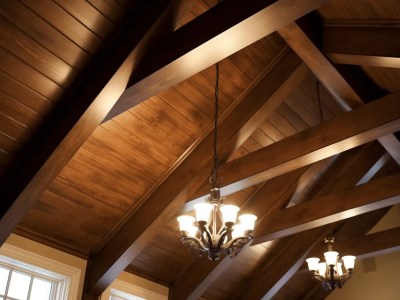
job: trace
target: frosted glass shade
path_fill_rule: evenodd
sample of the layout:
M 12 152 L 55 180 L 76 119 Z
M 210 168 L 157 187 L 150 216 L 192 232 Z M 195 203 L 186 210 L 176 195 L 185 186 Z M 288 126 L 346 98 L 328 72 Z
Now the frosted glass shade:
M 318 269 L 318 263 L 320 260 L 319 258 L 313 257 L 311 258 L 306 259 L 307 264 L 308 262 L 308 267 L 310 271 L 317 271 Z
M 343 256 L 342 258 L 344 265 L 347 270 L 350 269 L 354 269 L 355 259 L 357 257 L 349 255 L 347 256 Z
M 325 262 L 322 262 L 318 264 L 318 271 L 319 275 L 323 276 L 324 278 L 326 274 L 326 270 L 327 266 Z
M 187 235 L 191 237 L 196 237 L 196 232 L 197 234 L 198 227 L 194 226 L 190 226 L 192 227 L 188 228 L 188 232 Z
M 249 214 L 244 214 L 240 216 L 239 217 L 239 218 L 241 225 L 242 226 L 244 231 L 250 230 L 253 231 L 254 229 L 254 225 L 257 218 L 255 215 Z
M 244 230 L 242 225 L 240 224 L 235 224 L 233 227 L 232 238 L 234 239 L 241 236 L 244 236 Z
M 336 269 L 338 276 L 342 276 L 343 274 L 342 267 L 342 263 L 337 263 L 336 268 Z
M 239 207 L 234 205 L 224 205 L 220 207 L 220 210 L 222 214 L 222 217 L 223 221 L 225 224 L 231 222 L 231 223 L 235 223 L 237 218 L 237 214 L 239 210 Z
M 181 215 L 183 216 L 179 216 L 177 219 L 179 223 L 180 229 L 180 231 L 184 231 L 184 232 L 188 233 L 192 230 L 194 230 L 191 228 L 195 226 L 193 224 L 195 220 L 195 218 L 194 217 L 187 215 Z
M 329 251 L 324 253 L 325 260 L 327 264 L 327 265 L 331 266 L 332 265 L 336 265 L 337 260 L 338 256 L 338 252 L 333 251 Z
M 209 222 L 211 210 L 213 209 L 213 206 L 211 204 L 207 203 L 199 203 L 194 206 L 194 207 L 196 211 L 196 218 L 197 222 L 203 221 L 207 223 Z

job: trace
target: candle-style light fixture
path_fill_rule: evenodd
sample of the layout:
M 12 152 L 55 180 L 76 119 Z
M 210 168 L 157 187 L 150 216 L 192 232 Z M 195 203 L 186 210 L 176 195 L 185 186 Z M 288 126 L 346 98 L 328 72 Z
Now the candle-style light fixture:
M 238 217 L 239 221 L 237 224 L 237 215 L 240 208 L 234 205 L 227 205 L 223 203 L 225 197 L 221 197 L 218 182 L 217 172 L 219 163 L 217 154 L 218 118 L 219 70 L 219 65 L 217 62 L 216 67 L 215 102 L 214 135 L 214 162 L 210 178 L 211 191 L 208 199 L 208 203 L 199 203 L 195 205 L 196 217 L 188 215 L 183 215 L 178 218 L 181 234 L 181 240 L 192 254 L 200 256 L 203 252 L 207 252 L 210 260 L 214 261 L 219 259 L 221 254 L 230 256 L 231 258 L 237 255 L 244 246 L 253 239 L 254 224 L 257 217 L 251 214 L 244 214 Z M 221 227 L 218 231 L 216 227 Z
M 352 275 L 354 269 L 355 259 L 356 257 L 351 255 L 343 256 L 341 260 L 339 260 L 339 253 L 334 251 L 332 246 L 334 242 L 334 237 L 330 237 L 324 239 L 328 247 L 328 251 L 324 253 L 325 262 L 320 262 L 319 263 L 320 259 L 315 257 L 309 258 L 307 260 L 309 270 L 313 273 L 313 278 L 321 282 L 324 289 L 328 291 L 330 290 L 334 290 L 336 287 L 341 288 L 344 284 Z

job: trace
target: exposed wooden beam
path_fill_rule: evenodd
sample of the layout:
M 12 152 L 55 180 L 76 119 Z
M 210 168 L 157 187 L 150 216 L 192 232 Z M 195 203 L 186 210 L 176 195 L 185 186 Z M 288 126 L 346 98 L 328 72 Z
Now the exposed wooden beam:
M 323 33 L 323 51 L 333 62 L 341 64 L 347 64 L 373 66 L 381 67 L 400 68 L 400 42 L 398 38 L 400 35 L 400 24 L 388 26 L 387 22 L 368 24 L 361 22 L 358 24 L 342 24 L 338 22 L 329 22 L 329 24 L 324 26 Z
M 112 43 L 93 61 L 86 71 L 71 87 L 59 102 L 59 106 L 53 111 L 51 117 L 37 133 L 20 158 L 16 165 L 2 184 L 0 192 L 1 201 L 0 244 L 2 244 L 9 235 L 21 221 L 30 208 L 37 202 L 40 196 L 46 189 L 61 170 L 100 123 L 122 93 L 128 83 L 132 68 L 136 63 L 136 47 L 145 38 L 162 16 L 169 22 L 170 17 L 166 18 L 166 14 L 171 13 L 169 5 L 178 1 L 157 0 L 150 5 L 143 1 L 138 10 L 138 14 L 134 16 L 129 16 L 129 20 L 116 36 Z
M 400 227 L 398 227 L 374 233 L 365 235 L 354 239 L 349 239 L 337 240 L 334 247 L 341 255 L 345 255 L 349 254 L 354 255 L 359 259 L 361 259 L 400 251 Z M 326 245 L 320 245 L 315 247 L 310 253 L 310 256 L 319 257 L 322 253 L 326 251 Z
M 325 185 L 317 184 L 319 190 L 313 189 L 314 195 L 310 195 L 311 200 L 321 192 L 352 187 L 365 173 L 369 174 L 368 178 L 370 178 L 379 170 L 379 166 L 375 166 L 374 161 L 378 161 L 384 150 L 377 142 L 351 150 L 339 155 L 333 162 L 320 164 L 313 164 L 304 172 L 300 169 L 301 173 L 291 172 L 267 181 L 256 192 L 246 203 L 245 207 L 240 208 L 242 212 L 246 212 L 257 213 L 259 217 L 257 223 L 263 222 L 262 216 L 272 214 L 279 211 L 287 205 L 296 189 L 300 187 L 301 190 L 303 180 L 309 181 L 312 176 L 314 179 L 317 173 L 324 172 L 323 176 L 329 178 L 329 181 L 323 180 Z M 170 299 L 198 299 L 216 279 L 219 276 L 230 266 L 232 260 L 226 257 L 221 264 L 216 265 L 214 269 L 200 260 L 196 260 L 180 277 L 170 288 Z M 279 284 L 270 290 L 264 289 L 264 293 L 270 296 L 274 293 L 277 293 L 280 287 L 285 284 L 285 280 L 289 280 L 291 276 L 298 268 L 289 268 L 283 277 L 279 280 Z M 343 173 L 350 168 L 352 169 L 350 176 L 345 176 L 343 181 L 339 179 L 343 177 Z M 253 280 L 249 280 L 251 283 L 261 276 L 257 271 Z M 300 259 L 298 263 L 305 262 Z M 330 166 L 328 169 L 326 164 Z M 300 177 L 297 176 L 302 173 Z M 268 273 L 267 277 L 271 275 Z
M 295 206 L 286 209 L 268 216 L 262 224 L 258 223 L 257 234 L 253 244 L 260 243 L 276 239 L 299 232 L 339 221 L 371 211 L 390 206 L 400 203 L 400 173 L 380 179 L 374 180 L 365 184 L 343 191 L 330 194 L 326 196 Z
M 260 269 L 255 271 L 257 275 L 249 283 L 239 297 L 235 297 L 232 299 L 272 299 L 273 297 L 281 288 L 298 270 L 303 264 L 303 263 L 314 244 L 313 242 L 322 239 L 325 233 L 326 233 L 324 228 L 318 228 L 311 231 L 298 234 L 289 238 L 286 244 L 286 247 L 277 251 L 275 256 L 271 258 L 267 264 L 262 265 Z
M 323 84 L 328 91 L 332 94 L 334 98 L 345 111 L 349 111 L 364 103 L 360 97 L 338 71 L 335 67 L 314 44 L 296 23 L 293 23 L 278 30 L 279 33 L 289 45 L 299 56 Z M 392 134 L 388 136 L 383 136 L 378 139 L 382 145 L 400 166 L 400 143 Z
M 172 86 L 251 44 L 323 5 L 330 0 L 311 0 L 307 1 L 297 0 L 261 0 L 253 1 L 252 5 L 240 0 L 222 2 L 172 34 L 161 46 L 164 51 L 158 51 L 152 56 L 148 56 L 140 72 L 135 74 L 132 86 L 127 89 L 107 116 L 105 121 L 133 107 L 142 101 L 159 92 Z
M 400 126 L 400 109 L 399 102 L 400 92 L 396 92 L 373 102 L 362 106 L 350 112 L 341 115 L 333 119 L 254 152 L 243 157 L 220 166 L 220 174 L 225 178 L 221 188 L 222 195 L 228 195 L 271 178 L 350 149 L 398 130 Z M 208 192 L 205 188 L 201 194 L 197 194 L 195 199 L 203 199 Z
M 186 157 L 177 164 L 170 174 L 159 186 L 154 188 L 154 192 L 143 199 L 143 205 L 132 215 L 128 219 L 103 247 L 92 257 L 87 276 L 89 278 L 88 291 L 93 294 L 99 294 L 123 271 L 158 232 L 159 227 L 173 217 L 183 206 L 185 202 L 203 182 L 204 178 L 195 177 L 199 171 L 205 168 L 209 158 L 204 156 L 212 147 L 213 135 L 210 127 L 207 135 L 192 150 L 188 152 Z M 274 63 L 263 75 L 264 77 L 257 79 L 258 88 L 252 89 L 248 95 L 243 95 L 233 106 L 232 110 L 227 111 L 221 116 L 219 129 L 220 135 L 227 143 L 230 150 L 238 138 L 238 134 L 243 126 L 258 110 L 264 103 L 295 69 L 299 66 L 300 62 L 296 55 L 292 52 L 283 51 L 279 57 L 279 61 Z M 260 82 L 269 82 L 261 86 Z
M 319 195 L 323 195 L 330 191 L 337 189 L 339 190 L 352 187 L 357 182 L 358 182 L 363 173 L 368 173 L 373 162 L 365 164 L 365 162 L 370 160 L 374 161 L 379 159 L 379 156 L 383 151 L 381 147 L 377 147 L 376 142 L 368 145 L 364 145 L 341 154 L 337 156 L 327 169 L 323 168 L 323 174 L 316 186 L 308 196 L 309 199 L 314 199 Z M 291 268 L 284 269 L 280 268 L 280 272 L 283 274 L 278 283 L 272 286 L 259 287 L 259 289 L 264 291 L 263 296 L 272 298 L 275 294 L 279 292 L 279 289 L 289 281 L 297 268 L 289 267 Z M 262 275 L 256 272 L 254 279 L 248 280 L 252 282 L 257 280 L 262 281 L 261 276 L 264 276 L 268 280 L 270 273 L 266 272 Z M 275 210 L 274 212 L 270 212 L 259 219 L 257 223 L 257 228 L 261 225 L 269 215 L 272 215 L 279 210 Z M 307 253 L 298 253 L 300 259 L 294 263 L 300 264 L 304 263 Z M 306 237 L 310 245 L 319 243 L 322 239 L 320 236 L 314 241 L 310 239 L 310 235 Z M 356 165 L 360 165 L 362 170 L 358 171 L 359 167 Z M 376 174 L 378 169 L 374 168 Z M 347 174 L 349 169 L 351 170 L 349 174 Z M 309 170 L 316 165 L 315 163 Z M 256 287 L 248 287 L 252 289 Z M 340 180 L 344 178 L 347 180 Z M 328 180 L 324 179 L 325 176 Z M 370 155 L 372 151 L 372 156 Z M 301 203 L 296 204 L 301 205 Z

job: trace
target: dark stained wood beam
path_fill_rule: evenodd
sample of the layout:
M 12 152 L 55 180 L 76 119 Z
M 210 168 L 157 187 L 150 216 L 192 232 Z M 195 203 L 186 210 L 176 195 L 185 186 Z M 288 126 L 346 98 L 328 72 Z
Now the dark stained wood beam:
M 339 104 L 345 111 L 349 111 L 354 108 L 358 107 L 364 103 L 360 97 L 329 60 L 317 47 L 313 42 L 302 30 L 296 23 L 292 23 L 278 30 L 278 32 L 285 40 L 288 44 L 299 56 L 303 61 L 312 71 Z M 392 134 L 386 136 L 382 136 L 377 139 L 399 165 L 400 165 L 400 141 Z
M 121 227 L 97 253 L 93 255 L 87 275 L 88 281 L 88 293 L 96 295 L 101 293 L 132 261 L 144 248 L 158 232 L 159 228 L 174 216 L 183 206 L 186 201 L 203 183 L 204 177 L 195 177 L 199 172 L 207 167 L 209 158 L 205 156 L 212 147 L 213 139 L 212 128 L 210 127 L 207 135 L 198 143 L 197 147 L 193 147 L 192 151 L 188 151 L 186 158 L 180 161 L 166 179 L 157 186 L 152 194 L 146 195 L 142 206 L 128 218 Z M 231 107 L 235 108 L 221 116 L 219 130 L 222 144 L 232 151 L 238 139 L 242 128 L 287 78 L 300 64 L 298 57 L 286 49 L 281 52 L 277 61 L 274 61 L 262 76 L 256 80 L 256 84 L 259 88 L 252 89 L 248 94 L 244 94 L 242 99 L 238 99 L 236 104 Z M 265 81 L 269 84 L 260 84 Z
M 342 152 L 373 140 L 398 130 L 400 126 L 400 111 L 399 102 L 400 92 L 397 92 L 362 106 L 350 112 L 341 115 L 333 119 L 254 152 L 238 159 L 222 165 L 219 172 L 224 178 L 221 188 L 222 195 L 228 195 L 271 178 Z M 204 199 L 208 192 L 205 188 L 202 194 L 197 194 L 195 199 Z
M 389 229 L 382 231 L 370 234 L 365 235 L 357 238 L 349 239 L 337 240 L 334 245 L 335 251 L 339 252 L 341 256 L 344 255 L 355 255 L 358 259 L 362 259 L 366 258 L 395 252 L 400 251 L 400 226 L 395 228 Z M 326 251 L 326 245 L 320 245 L 314 247 L 310 253 L 310 257 L 320 257 L 322 253 Z
M 330 191 L 339 190 L 352 187 L 365 173 L 369 173 L 374 161 L 378 160 L 383 151 L 381 146 L 375 143 L 371 143 L 342 153 L 336 157 L 332 163 L 330 163 L 328 168 L 323 168 L 323 173 L 322 177 L 318 179 L 319 183 L 308 194 L 307 199 L 314 199 L 318 197 L 318 195 L 324 195 Z M 272 298 L 277 292 L 278 294 L 280 288 L 287 283 L 294 274 L 296 269 L 291 267 L 285 270 L 281 269 L 282 274 L 284 274 L 279 280 L 279 285 L 260 287 L 259 288 L 264 291 L 263 294 L 269 296 L 263 298 Z M 257 222 L 257 228 L 262 224 L 269 215 L 273 215 L 275 212 L 269 212 L 268 214 L 264 214 Z M 309 245 L 321 243 L 322 238 L 317 236 L 317 240 L 311 240 L 308 235 L 307 238 Z M 262 279 L 258 279 L 261 275 L 255 272 L 255 278 L 248 281 L 252 282 L 256 280 L 262 281 Z M 308 255 L 305 253 L 298 253 L 300 258 L 304 258 Z M 267 272 L 262 275 L 267 279 L 271 275 Z M 375 175 L 379 168 L 374 168 Z M 300 264 L 302 259 L 299 259 L 296 263 Z M 316 164 L 312 164 L 314 165 L 308 169 L 312 169 Z M 302 205 L 298 201 L 297 205 Z M 274 211 L 279 213 L 279 209 Z M 254 288 L 250 286 L 249 288 Z
M 317 241 L 321 240 L 326 233 L 325 228 L 317 228 L 307 232 L 303 232 L 297 235 L 290 237 L 287 242 L 286 247 L 277 251 L 275 256 L 271 258 L 267 264 L 262 265 L 260 269 L 255 271 L 256 276 L 250 280 L 248 285 L 239 297 L 232 297 L 232 299 L 271 299 L 280 289 L 298 270 L 303 264 L 309 252 Z
M 379 22 L 367 23 L 361 21 L 360 24 L 351 23 L 351 24 L 342 23 L 339 21 L 334 22 L 330 21 L 327 25 L 326 23 L 323 30 L 323 43 L 322 50 L 334 63 L 373 66 L 381 67 L 400 68 L 400 42 L 398 37 L 400 36 L 400 24 L 395 24 L 384 22 Z
M 325 186 L 317 185 L 323 191 L 334 189 L 347 188 L 351 187 L 361 179 L 365 173 L 369 174 L 369 178 L 379 170 L 379 166 L 375 166 L 374 161 L 378 161 L 384 150 L 378 143 L 372 143 L 351 150 L 339 155 L 334 161 L 317 164 L 307 167 L 306 172 L 301 169 L 274 178 L 264 183 L 246 203 L 244 207 L 241 207 L 241 211 L 255 213 L 259 216 L 257 223 L 262 222 L 263 215 L 268 215 L 281 210 L 286 206 L 298 188 L 302 188 L 302 182 L 316 177 L 318 173 L 323 172 L 325 177 L 329 178 L 329 180 L 323 179 Z M 233 260 L 226 258 L 220 263 L 215 263 L 214 269 L 202 260 L 197 260 L 190 266 L 170 288 L 170 299 L 198 299 L 207 289 L 230 265 Z M 281 277 L 279 287 L 287 281 L 296 269 L 290 269 L 282 279 Z M 343 172 L 350 168 L 352 169 L 351 176 L 345 176 L 345 180 L 339 180 L 343 176 Z M 270 295 L 278 291 L 278 285 L 270 291 L 263 290 Z M 261 275 L 256 271 L 254 279 L 248 282 L 253 282 Z M 318 195 L 320 191 L 314 188 L 313 192 Z M 316 196 L 310 195 L 311 199 Z M 266 276 L 270 276 L 269 272 Z
M 330 0 L 312 0 L 308 1 L 296 0 L 262 0 L 252 1 L 251 5 L 244 1 L 236 0 L 222 2 L 172 34 L 155 52 L 153 56 L 148 56 L 141 69 L 132 79 L 132 85 L 123 94 L 105 119 L 106 121 L 133 107 L 142 101 L 157 93 L 174 85 L 264 37 L 310 12 L 327 3 Z
M 179 1 L 158 0 L 149 4 L 144 0 L 138 8 L 138 15 L 129 15 L 129 20 L 125 25 L 115 36 L 113 42 L 98 55 L 87 69 L 65 94 L 52 114 L 50 118 L 37 133 L 26 149 L 13 169 L 2 184 L 0 192 L 1 201 L 0 244 L 2 244 L 23 218 L 28 211 L 36 202 L 53 180 L 100 123 L 122 93 L 126 87 L 133 67 L 136 63 L 135 59 L 139 44 L 145 47 L 146 43 L 140 42 L 144 39 L 148 39 L 148 34 L 152 32 L 154 24 L 162 25 L 170 22 L 172 10 Z
M 286 209 L 269 216 L 262 224 L 258 223 L 256 236 L 253 245 L 271 240 L 278 239 L 298 232 L 315 228 L 321 226 L 339 221 L 385 207 L 391 206 L 400 203 L 400 174 L 396 174 L 379 179 L 374 180 L 365 184 L 346 190 L 330 194 L 326 196 L 295 206 Z

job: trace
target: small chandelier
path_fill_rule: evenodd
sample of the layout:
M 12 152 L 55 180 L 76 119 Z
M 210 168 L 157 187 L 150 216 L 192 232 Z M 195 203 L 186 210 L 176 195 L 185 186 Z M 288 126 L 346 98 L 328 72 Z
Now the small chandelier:
M 251 214 L 244 214 L 238 217 L 240 222 L 236 223 L 239 207 L 232 205 L 227 205 L 223 204 L 224 197 L 221 198 L 217 175 L 218 165 L 217 148 L 218 98 L 219 66 L 217 62 L 216 67 L 215 102 L 214 135 L 214 162 L 210 178 L 211 191 L 208 199 L 208 203 L 199 203 L 195 205 L 196 217 L 188 215 L 183 215 L 178 217 L 178 221 L 180 226 L 181 235 L 180 239 L 183 243 L 193 255 L 201 256 L 202 252 L 207 252 L 210 260 L 214 261 L 219 259 L 221 254 L 226 255 L 232 258 L 236 256 L 245 245 L 253 239 L 252 233 L 254 229 L 254 224 L 257 217 Z M 216 227 L 221 227 L 218 231 Z
M 328 251 L 324 253 L 325 262 L 319 263 L 320 259 L 315 257 L 309 258 L 307 260 L 309 270 L 313 273 L 313 278 L 321 282 L 323 287 L 327 291 L 334 290 L 336 287 L 341 288 L 344 284 L 352 275 L 354 267 L 356 257 L 350 255 L 341 257 L 343 264 L 338 261 L 339 253 L 332 250 L 332 246 L 334 242 L 334 238 L 333 237 L 329 238 L 325 238 L 325 242 L 328 247 Z M 344 269 L 342 268 L 344 263 Z

